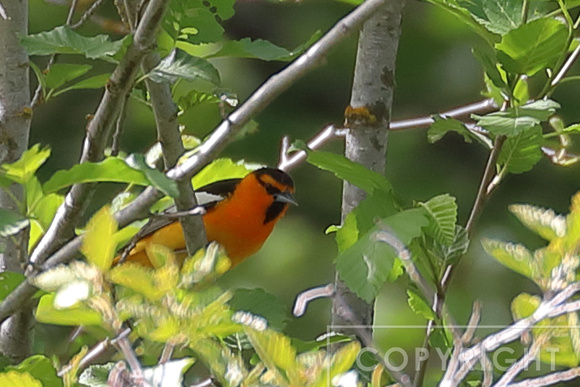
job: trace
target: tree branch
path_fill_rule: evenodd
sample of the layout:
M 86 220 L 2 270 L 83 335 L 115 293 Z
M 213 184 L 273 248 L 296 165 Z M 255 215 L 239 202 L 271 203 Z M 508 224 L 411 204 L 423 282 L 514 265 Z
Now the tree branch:
M 323 37 L 281 72 L 271 78 L 264 84 L 242 105 L 216 128 L 206 141 L 199 147 L 200 151 L 186 162 L 168 171 L 167 175 L 171 178 L 177 179 L 193 175 L 197 172 L 215 155 L 226 145 L 228 138 L 234 134 L 255 115 L 261 111 L 267 106 L 279 95 L 299 79 L 318 65 L 332 48 L 344 40 L 350 32 L 356 30 L 381 7 L 385 4 L 387 0 L 367 0 L 340 21 Z M 147 217 L 149 207 L 163 195 L 149 186 L 130 204 L 114 215 L 120 227 L 124 227 L 136 220 Z M 0 321 L 4 320 L 17 310 L 20 305 L 34 294 L 36 290 L 27 280 L 15 289 L 0 305 Z M 35 265 L 34 274 L 43 271 L 76 258 L 82 241 L 82 237 L 77 237 L 63 246 L 42 264 Z
M 142 59 L 155 43 L 157 29 L 167 6 L 168 0 L 152 0 L 148 4 L 142 19 L 137 29 L 133 42 L 129 47 L 125 56 L 115 69 L 110 78 L 105 92 L 94 116 L 88 124 L 83 150 L 80 162 L 96 162 L 102 160 L 104 156 L 104 151 L 114 123 L 122 107 L 126 95 L 130 89 Z M 47 257 L 63 245 L 74 234 L 74 230 L 84 210 L 85 205 L 93 194 L 96 184 L 75 184 L 68 193 L 63 204 L 59 209 L 49 228 L 33 252 L 30 258 L 31 265 L 38 265 L 43 263 Z M 29 274 L 35 272 L 31 268 Z

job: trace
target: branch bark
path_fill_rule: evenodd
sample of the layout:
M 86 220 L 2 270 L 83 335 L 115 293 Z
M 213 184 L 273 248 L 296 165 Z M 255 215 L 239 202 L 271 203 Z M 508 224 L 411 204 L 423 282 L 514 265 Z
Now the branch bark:
M 208 163 L 214 155 L 218 154 L 228 141 L 230 137 L 236 134 L 244 124 L 270 104 L 274 99 L 298 80 L 321 63 L 331 49 L 345 39 L 352 31 L 356 30 L 385 4 L 387 0 L 367 0 L 335 25 L 328 33 L 285 69 L 272 77 L 252 94 L 250 98 L 217 127 L 209 137 L 199 148 L 199 152 L 183 163 L 167 172 L 168 177 L 175 179 L 192 176 Z M 150 206 L 163 195 L 149 186 L 132 203 L 114 215 L 121 228 L 134 221 L 146 217 Z M 26 280 L 16 288 L 0 305 L 0 321 L 3 321 L 17 310 L 19 306 L 34 294 L 35 288 Z M 76 258 L 82 241 L 82 237 L 76 237 L 58 250 L 45 262 L 38 265 L 32 273 L 38 273 Z
M 385 173 L 387 138 L 395 83 L 394 79 L 396 55 L 401 31 L 401 16 L 404 0 L 391 0 L 379 9 L 372 18 L 366 21 L 360 34 L 351 101 L 346 116 L 348 131 L 346 137 L 345 157 L 362 164 L 377 173 Z M 336 295 L 333 305 L 333 313 L 332 324 L 342 326 L 352 324 L 354 321 L 345 321 L 344 314 L 340 313 L 340 307 L 346 303 L 354 314 L 357 325 L 368 326 L 367 332 L 372 332 L 371 326 L 373 322 L 373 303 L 366 303 L 349 290 L 337 275 L 335 282 Z M 363 191 L 349 183 L 345 183 L 343 192 L 342 219 L 356 207 L 365 196 Z
M 2 1 L 3 11 L 0 20 L 0 96 L 0 164 L 17 161 L 28 145 L 31 118 L 28 67 L 28 56 L 19 43 L 18 35 L 26 35 L 28 31 L 28 1 L 12 0 Z M 19 305 L 19 311 L 9 320 L 4 322 L 0 330 L 0 352 L 14 362 L 18 362 L 30 355 L 32 347 L 31 337 L 32 317 L 32 309 L 27 305 Z M 22 272 L 27 258 L 28 231 L 24 230 L 18 234 L 9 238 L 0 238 L 0 270 Z M 11 195 L 0 189 L 0 208 L 20 212 L 22 206 L 14 202 Z M 15 199 L 20 201 L 24 200 L 22 187 L 14 185 L 8 188 Z
M 125 56 L 115 69 L 108 82 L 106 90 L 94 116 L 88 124 L 83 150 L 80 162 L 96 162 L 102 160 L 104 156 L 104 151 L 114 123 L 123 105 L 125 96 L 130 90 L 134 79 L 143 58 L 154 45 L 158 28 L 168 3 L 168 0 L 153 0 L 148 3 L 142 19 L 136 31 L 133 43 L 129 47 Z M 49 228 L 30 257 L 30 262 L 34 265 L 42 264 L 48 256 L 64 245 L 71 238 L 85 207 L 95 189 L 95 184 L 75 184 L 68 193 L 63 204 L 59 209 Z M 29 274 L 34 273 L 33 269 L 29 269 Z

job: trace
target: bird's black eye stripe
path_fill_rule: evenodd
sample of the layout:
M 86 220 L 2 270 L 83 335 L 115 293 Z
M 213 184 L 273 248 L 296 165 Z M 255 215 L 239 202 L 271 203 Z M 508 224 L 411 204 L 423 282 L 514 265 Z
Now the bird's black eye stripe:
M 277 194 L 282 192 L 277 188 L 271 185 L 272 184 L 264 183 L 262 181 L 262 184 L 266 190 L 268 194 L 272 195 Z

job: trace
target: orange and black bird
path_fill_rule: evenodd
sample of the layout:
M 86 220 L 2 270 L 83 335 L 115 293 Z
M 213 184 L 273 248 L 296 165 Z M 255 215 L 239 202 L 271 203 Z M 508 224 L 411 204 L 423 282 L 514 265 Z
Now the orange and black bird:
M 294 186 L 292 178 L 282 170 L 271 168 L 261 168 L 250 173 L 243 178 L 230 179 L 218 181 L 197 189 L 196 193 L 200 207 L 204 209 L 203 220 L 208 241 L 216 241 L 224 247 L 234 266 L 258 251 L 271 233 L 275 225 L 285 214 L 290 204 L 297 204 L 293 196 Z M 138 239 L 131 250 L 125 256 L 123 261 L 137 262 L 151 267 L 147 252 L 147 247 L 154 244 L 163 245 L 177 252 L 184 252 L 186 248 L 182 227 L 177 219 L 158 218 L 138 234 Z

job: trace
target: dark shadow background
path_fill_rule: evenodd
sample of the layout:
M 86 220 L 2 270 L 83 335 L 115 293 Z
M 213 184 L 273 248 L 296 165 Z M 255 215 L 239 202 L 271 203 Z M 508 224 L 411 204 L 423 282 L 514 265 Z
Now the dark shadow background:
M 478 239 L 483 236 L 523 243 L 534 249 L 544 243 L 521 226 L 506 208 L 511 203 L 527 203 L 554 208 L 558 212 L 567 213 L 570 197 L 578 190 L 580 166 L 557 167 L 544 158 L 531 172 L 508 176 L 489 201 L 477 226 L 476 236 L 453 281 L 449 295 L 449 307 L 458 323 L 466 323 L 474 300 L 483 301 L 482 324 L 507 324 L 511 322 L 510 301 L 522 291 L 539 293 L 532 283 L 506 269 L 484 253 Z M 334 279 L 333 259 L 337 253 L 333 238 L 323 232 L 328 226 L 340 222 L 341 182 L 329 174 L 304 163 L 293 171 L 300 206 L 289 211 L 259 254 L 230 272 L 222 281 L 223 287 L 261 287 L 277 296 L 290 313 L 295 296 L 307 288 L 328 283 Z M 396 73 L 397 86 L 393 111 L 394 120 L 428 115 L 480 100 L 483 87 L 482 70 L 471 54 L 471 47 L 483 42 L 463 24 L 448 14 L 426 3 L 410 0 L 406 5 Z M 356 35 L 333 50 L 325 64 L 295 84 L 256 118 L 260 126 L 258 132 L 232 144 L 224 151 L 224 156 L 272 165 L 277 164 L 281 136 L 307 140 L 329 123 L 341 124 L 343 111 L 349 101 L 356 48 Z M 476 144 L 465 144 L 461 137 L 452 134 L 435 144 L 428 144 L 425 128 L 390 133 L 386 174 L 399 194 L 408 200 L 424 201 L 437 194 L 449 193 L 457 198 L 460 222 L 465 225 L 488 154 Z M 299 3 L 270 3 L 262 1 L 241 1 L 236 4 L 236 15 L 224 24 L 229 38 L 263 38 L 290 49 L 304 42 L 317 30 L 325 31 L 350 10 L 350 6 L 333 1 L 312 0 Z M 51 146 L 54 154 L 40 173 L 46 179 L 57 169 L 69 168 L 78 160 L 88 114 L 94 113 L 101 91 L 69 93 L 37 109 L 34 116 L 31 142 Z M 220 69 L 224 86 L 237 92 L 242 101 L 270 76 L 285 67 L 286 63 L 220 59 L 212 62 Z M 386 285 L 377 302 L 376 325 L 425 324 L 424 320 L 408 309 L 403 279 L 396 283 Z M 143 152 L 156 139 L 152 115 L 136 103 L 131 103 L 121 148 L 127 152 Z M 319 300 L 311 304 L 305 317 L 289 320 L 286 331 L 289 335 L 309 341 L 327 330 L 330 319 L 329 300 Z M 66 16 L 66 8 L 31 0 L 31 32 L 46 30 L 62 23 Z M 580 120 L 578 106 L 579 88 L 570 82 L 559 88 L 553 97 L 563 105 L 560 113 L 567 125 Z M 385 347 L 421 345 L 423 330 L 405 331 L 377 328 L 377 341 Z M 187 132 L 202 137 L 207 135 L 220 120 L 216 107 L 208 107 L 188 115 Z M 95 209 L 121 186 L 109 186 L 95 200 Z M 342 152 L 342 144 L 335 142 L 324 149 Z M 99 27 L 88 25 L 83 33 L 100 33 Z M 113 9 L 106 9 L 104 14 L 113 14 Z M 44 58 L 34 58 L 38 65 Z M 578 73 L 578 65 L 570 73 Z

